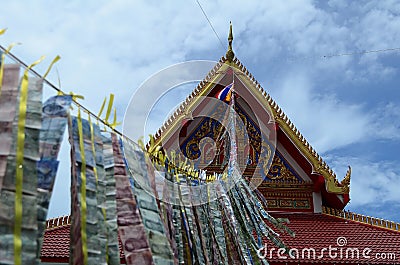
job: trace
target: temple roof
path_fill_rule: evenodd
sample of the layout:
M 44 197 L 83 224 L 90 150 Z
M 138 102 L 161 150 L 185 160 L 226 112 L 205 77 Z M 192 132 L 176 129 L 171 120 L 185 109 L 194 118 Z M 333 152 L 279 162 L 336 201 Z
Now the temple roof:
M 41 260 L 42 262 L 69 263 L 70 247 L 70 240 L 71 216 L 63 216 L 61 217 L 53 218 L 46 221 L 46 228 L 43 239 L 43 242 L 40 254 Z M 121 264 L 125 263 L 124 253 L 122 247 L 120 239 L 119 242 L 120 260 Z
M 267 260 L 272 264 L 307 264 L 311 263 L 326 264 L 399 264 L 400 258 L 398 251 L 398 247 L 400 244 L 400 224 L 396 224 L 392 222 L 348 212 L 339 211 L 325 207 L 323 213 L 319 214 L 295 213 L 271 213 L 276 218 L 289 218 L 290 221 L 289 228 L 296 232 L 296 236 L 294 238 L 284 234 L 280 236 L 288 248 L 297 249 L 299 254 L 295 260 L 290 257 L 286 259 L 280 258 L 277 254 L 277 250 L 270 255 L 268 251 Z M 315 250 L 315 258 L 308 256 L 308 249 Z M 270 242 L 266 242 L 269 247 L 269 251 L 273 247 Z M 329 255 L 329 249 L 330 245 L 332 249 L 331 255 Z
M 235 55 L 232 49 L 232 45 L 233 37 L 231 24 L 229 36 L 229 46 L 227 52 L 207 75 L 161 127 L 155 134 L 155 145 L 151 146 L 147 146 L 150 150 L 155 147 L 158 143 L 165 142 L 174 132 L 183 121 L 189 117 L 191 112 L 199 105 L 204 96 L 209 95 L 218 83 L 227 73 L 230 68 L 237 73 L 237 76 L 258 102 L 266 108 L 270 110 L 274 120 L 278 127 L 295 146 L 298 151 L 302 154 L 311 165 L 311 174 L 323 176 L 327 193 L 339 194 L 349 194 L 350 186 L 351 169 L 350 166 L 343 180 L 339 182 L 334 172 L 300 132 L 290 120 L 284 112 L 254 77 L 239 60 Z
M 357 248 L 360 252 L 359 258 L 349 256 L 341 259 L 337 258 L 330 258 L 327 251 L 322 259 L 282 259 L 277 256 L 277 251 L 273 252 L 271 258 L 267 255 L 267 259 L 270 264 L 296 264 L 311 263 L 338 264 L 342 263 L 351 264 L 367 264 L 398 264 L 400 261 L 400 256 L 395 256 L 397 260 L 380 259 L 375 256 L 379 253 L 388 255 L 392 253 L 399 255 L 398 248 L 400 244 L 400 224 L 376 218 L 330 208 L 324 207 L 322 214 L 308 213 L 288 213 L 270 212 L 276 218 L 288 218 L 290 222 L 287 226 L 296 233 L 295 238 L 283 233 L 279 236 L 289 248 L 295 248 L 299 250 L 301 255 L 303 249 L 310 248 L 315 249 L 317 257 L 323 248 L 329 248 L 329 245 L 338 248 L 338 255 L 340 255 L 340 248 L 342 248 L 344 256 L 347 248 Z M 70 230 L 70 218 L 67 216 L 48 220 L 43 242 L 41 253 L 41 257 L 42 261 L 53 262 L 68 262 L 69 258 Z M 370 254 L 371 258 L 363 258 L 362 251 L 366 248 L 371 248 Z M 342 246 L 337 245 L 338 238 L 346 239 L 346 244 Z M 271 242 L 264 241 L 270 250 L 273 246 Z M 120 246 L 121 263 L 125 260 Z
M 41 260 L 49 262 L 53 261 L 60 262 L 69 262 L 70 226 L 70 217 L 68 216 L 63 217 L 51 219 L 46 222 L 46 228 L 41 251 Z

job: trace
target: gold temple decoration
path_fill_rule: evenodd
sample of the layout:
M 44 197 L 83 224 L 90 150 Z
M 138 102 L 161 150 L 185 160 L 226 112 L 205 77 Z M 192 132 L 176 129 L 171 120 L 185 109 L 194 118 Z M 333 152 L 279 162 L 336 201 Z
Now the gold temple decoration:
M 272 164 L 269 170 L 267 177 L 273 180 L 275 180 L 296 181 L 297 179 L 295 175 L 288 169 L 282 160 L 279 156 L 275 155 L 273 159 Z
M 345 192 L 349 193 L 350 182 L 351 176 L 351 168 L 352 167 L 348 166 L 348 169 L 344 178 L 341 182 L 342 183 L 340 183 L 343 188 L 344 188 Z
M 355 213 L 348 211 L 332 208 L 323 205 L 322 209 L 322 213 L 328 215 L 359 223 L 370 225 L 381 228 L 386 229 L 393 231 L 400 232 L 400 223 L 398 223 L 391 221 L 373 217 Z
M 228 39 L 228 49 L 226 53 L 226 57 L 229 62 L 232 62 L 235 55 L 234 54 L 232 47 L 233 37 L 232 28 L 232 24 L 230 21 L 230 29 Z

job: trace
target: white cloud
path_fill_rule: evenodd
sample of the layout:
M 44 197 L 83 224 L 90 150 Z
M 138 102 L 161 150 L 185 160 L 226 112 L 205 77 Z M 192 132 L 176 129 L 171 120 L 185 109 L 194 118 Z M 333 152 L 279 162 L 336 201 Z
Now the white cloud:
M 396 140 L 396 141 L 400 140 L 400 106 L 393 103 L 394 102 L 390 102 L 380 107 L 373 111 L 371 115 L 371 123 L 368 127 L 369 130 L 368 133 L 370 137 L 377 139 Z
M 392 201 L 400 201 L 400 194 L 397 189 L 400 185 L 400 166 L 392 161 L 372 161 L 365 157 L 329 157 L 330 164 L 341 177 L 345 175 L 347 165 L 351 165 L 352 169 L 350 198 L 351 196 L 350 206 L 355 208 L 365 205 L 380 205 Z
M 51 218 L 70 214 L 70 204 L 71 206 L 70 195 L 71 178 L 70 176 L 71 168 L 71 164 L 69 159 L 64 159 L 70 157 L 70 145 L 68 142 L 68 133 L 67 130 L 64 134 L 64 136 L 59 155 L 59 165 L 57 174 L 49 207 L 48 218 Z
M 284 111 L 300 130 L 305 137 L 311 142 L 316 149 L 321 153 L 353 143 L 361 140 L 365 133 L 365 129 L 369 123 L 369 117 L 363 113 L 360 105 L 341 102 L 334 94 L 328 95 L 318 95 L 313 87 L 312 81 L 304 74 L 291 74 L 290 77 L 284 77 L 281 86 L 277 88 L 276 97 L 278 103 Z

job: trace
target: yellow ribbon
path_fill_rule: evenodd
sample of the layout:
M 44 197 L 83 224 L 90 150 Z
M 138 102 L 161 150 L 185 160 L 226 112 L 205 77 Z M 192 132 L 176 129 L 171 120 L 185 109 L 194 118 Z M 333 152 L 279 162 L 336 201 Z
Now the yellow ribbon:
M 4 70 L 5 61 L 5 57 L 15 45 L 20 44 L 18 43 L 14 43 L 10 44 L 4 53 L 3 52 L 1 56 L 0 75 L 0 96 L 1 94 L 3 80 Z M 2 35 L 6 30 L 7 29 L 4 29 L 0 30 L 0 35 Z
M 110 94 L 110 97 L 108 106 L 105 119 L 106 123 L 108 123 L 109 116 L 110 116 L 113 104 L 114 98 L 114 94 Z
M 113 123 L 111 124 L 110 125 L 112 129 L 115 129 L 116 126 L 121 124 L 121 122 L 117 122 L 117 119 L 116 108 L 114 108 L 114 114 Z
M 112 129 L 115 129 L 116 126 L 122 123 L 118 122 L 117 121 L 116 108 L 114 108 L 114 113 L 113 122 L 111 123 L 108 121 L 110 117 L 112 110 L 114 98 L 114 94 L 110 94 L 110 97 L 106 113 L 106 116 L 104 120 L 102 120 L 104 124 Z M 107 99 L 107 97 L 106 97 L 103 102 L 101 106 L 100 110 L 97 116 L 100 118 L 103 112 Z M 106 130 L 106 127 L 103 129 Z
M 28 74 L 30 69 L 39 63 L 44 59 L 44 55 L 41 58 L 33 63 L 25 69 L 21 84 L 18 120 L 17 131 L 16 158 L 16 167 L 15 190 L 15 209 L 14 232 L 14 265 L 21 265 L 22 256 L 22 243 L 21 239 L 22 221 L 23 208 L 22 203 L 23 177 L 24 148 L 25 138 L 25 134 L 26 114 L 27 110 L 28 90 L 29 78 Z
M 69 95 L 71 96 L 73 101 L 77 102 L 77 99 L 84 99 L 84 96 L 71 92 L 68 94 L 65 93 L 61 91 L 58 91 L 58 95 Z
M 5 59 L 5 54 L 3 53 L 1 57 L 1 61 L 0 62 L 1 66 L 0 71 L 0 94 L 1 96 L 1 91 L 3 76 L 4 67 Z M 4 28 L 6 29 L 0 29 L 0 35 L 3 35 L 6 31 L 8 29 Z
M 210 185 L 206 185 L 207 193 L 207 200 L 209 204 L 211 199 L 210 190 Z
M 84 97 L 84 96 L 77 94 L 76 94 L 72 92 L 71 92 L 68 94 L 72 96 L 72 100 L 76 102 L 77 102 L 78 99 L 82 99 L 83 101 Z
M 177 173 L 175 173 L 175 177 L 178 185 L 179 183 L 180 185 L 180 181 L 179 174 Z
M 100 118 L 104 109 L 107 98 L 106 96 L 103 102 L 99 112 L 97 116 L 98 117 Z M 99 125 L 98 120 L 97 121 L 97 125 Z
M 143 136 L 141 136 L 138 140 L 137 142 L 140 148 L 144 151 L 145 151 L 146 147 L 145 149 L 144 139 L 143 141 Z
M 51 70 L 52 66 L 58 61 L 62 58 L 58 55 L 53 59 L 53 60 L 49 66 L 47 70 L 43 76 L 43 79 L 46 79 L 47 76 Z
M 63 91 L 59 90 L 57 94 L 58 95 L 60 96 L 65 95 L 70 95 L 72 97 L 72 101 L 75 102 L 77 102 L 78 99 L 82 99 L 83 101 L 84 97 L 84 96 L 71 92 L 68 94 L 64 93 Z M 72 104 L 70 107 L 71 110 L 73 110 Z
M 81 194 L 80 198 L 81 204 L 81 238 L 82 242 L 83 262 L 86 265 L 88 261 L 87 241 L 86 224 L 86 215 L 87 211 L 86 196 L 86 166 L 85 153 L 83 136 L 83 132 L 81 114 L 80 108 L 78 106 L 78 117 L 77 115 L 78 123 L 77 121 L 78 129 L 79 145 L 81 157 L 81 171 L 80 169 L 81 177 Z
M 57 67 L 56 69 L 58 84 L 58 88 L 61 89 L 61 84 L 60 77 Z

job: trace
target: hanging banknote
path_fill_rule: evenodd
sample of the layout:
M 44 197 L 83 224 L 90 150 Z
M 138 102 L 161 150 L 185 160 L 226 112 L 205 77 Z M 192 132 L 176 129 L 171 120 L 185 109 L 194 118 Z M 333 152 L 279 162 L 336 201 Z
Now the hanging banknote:
M 39 137 L 41 126 L 42 79 L 28 78 L 27 72 L 25 72 L 23 84 L 21 87 L 17 102 L 9 108 L 16 108 L 16 111 L 8 110 L 7 118 L 8 122 L 7 126 L 11 126 L 12 135 L 7 137 L 11 144 L 6 163 L 5 174 L 2 180 L 2 184 L 0 194 L 0 264 L 37 264 L 37 258 L 38 249 L 37 240 L 37 177 L 36 164 L 39 159 Z M 5 66 L 5 84 L 2 95 L 9 100 L 13 100 L 15 94 L 15 90 L 8 86 L 16 83 L 8 78 L 18 78 L 16 69 L 11 70 L 12 72 L 8 73 L 9 69 Z M 17 159 L 21 159 L 19 161 L 17 170 Z M 15 114 L 14 117 L 8 116 Z
M 120 147 L 119 141 L 116 135 L 112 133 L 112 142 L 114 157 L 114 172 L 116 191 L 117 213 L 118 229 L 122 244 L 126 263 L 131 265 L 138 264 L 158 264 L 153 261 L 153 256 L 149 246 L 148 236 L 146 234 L 145 227 L 142 221 L 142 218 L 139 213 L 139 208 L 136 200 L 133 194 L 131 185 L 128 177 L 124 160 Z
M 116 202 L 116 190 L 114 174 L 114 158 L 112 142 L 110 133 L 102 133 L 103 153 L 105 173 L 105 200 L 104 204 L 106 225 L 107 239 L 107 254 L 106 252 L 108 263 L 110 265 L 120 265 L 120 256 L 118 238 L 118 234 Z
M 70 124 L 70 133 L 72 160 L 71 200 L 72 206 L 71 213 L 72 222 L 71 227 L 72 231 L 71 238 L 71 249 L 73 260 L 73 264 L 106 264 L 105 250 L 102 250 L 99 243 L 104 236 L 98 233 L 102 231 L 100 223 L 104 222 L 104 218 L 100 213 L 97 201 L 97 184 L 96 173 L 97 169 L 96 156 L 96 150 L 93 151 L 94 145 L 92 138 L 92 131 L 97 129 L 96 138 L 100 138 L 99 127 L 80 117 L 80 112 L 78 112 L 78 117 L 72 117 Z M 102 162 L 102 158 L 98 159 Z
M 164 222 L 169 232 L 169 239 L 171 243 L 171 247 L 174 254 L 175 260 L 177 260 L 179 264 L 183 264 L 185 262 L 184 257 L 184 250 L 182 234 L 182 222 L 180 213 L 181 213 L 179 202 L 175 199 L 177 195 L 177 191 L 176 186 L 171 185 L 173 182 L 174 177 L 172 173 L 166 170 L 165 171 L 164 189 L 162 195 L 163 207 L 164 215 Z
M 100 249 L 100 255 L 99 259 L 103 261 L 107 260 L 109 265 L 108 254 L 108 249 L 107 228 L 106 223 L 107 219 L 106 214 L 106 174 L 104 162 L 103 143 L 102 139 L 103 137 L 98 126 L 92 123 L 89 115 L 90 130 L 91 134 L 92 152 L 95 159 L 96 164 L 93 168 L 96 184 L 96 193 L 97 207 L 96 211 L 97 219 L 97 228 L 98 242 Z
M 149 176 L 145 154 L 136 146 L 131 142 L 124 139 L 123 144 L 124 152 L 129 174 L 134 184 L 134 194 L 135 194 L 140 212 L 149 240 L 150 247 L 153 255 L 153 260 L 155 264 L 174 264 L 175 262 L 174 255 L 171 248 L 171 245 L 166 235 L 164 223 L 161 218 L 156 199 L 154 181 Z
M 43 104 L 42 113 L 42 127 L 40 133 L 39 153 L 40 159 L 37 163 L 37 173 L 38 177 L 37 190 L 37 210 L 38 232 L 38 250 L 37 257 L 40 258 L 40 252 L 46 223 L 47 213 L 56 176 L 59 162 L 57 159 L 67 122 L 67 118 L 72 100 L 72 96 L 62 96 L 54 96 L 50 98 Z
M 11 145 L 14 139 L 12 134 L 13 128 L 13 123 L 15 118 L 18 92 L 18 86 L 20 69 L 19 65 L 14 64 L 12 65 L 5 65 L 4 68 L 3 82 L 2 87 L 0 99 L 0 190 L 2 189 L 3 181 L 6 171 L 7 159 L 11 152 Z

